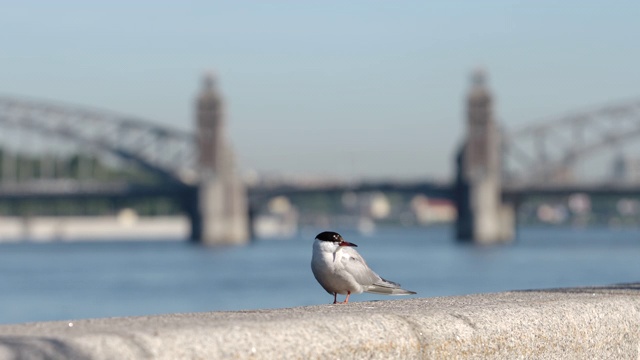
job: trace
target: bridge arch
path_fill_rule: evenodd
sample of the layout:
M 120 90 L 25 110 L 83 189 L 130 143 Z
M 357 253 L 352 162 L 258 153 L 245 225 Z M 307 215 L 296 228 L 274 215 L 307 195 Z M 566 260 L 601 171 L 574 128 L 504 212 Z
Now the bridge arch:
M 195 137 L 191 133 L 159 125 L 133 117 L 120 115 L 106 111 L 95 110 L 49 102 L 23 99 L 3 96 L 0 100 L 0 126 L 20 128 L 33 132 L 58 137 L 72 141 L 82 146 L 90 146 L 102 151 L 110 153 L 119 158 L 131 161 L 168 182 L 185 185 L 192 185 L 197 181 L 195 144 Z
M 585 158 L 602 149 L 627 142 L 640 136 L 640 100 L 635 100 L 608 105 L 588 111 L 575 112 L 562 117 L 535 123 L 518 130 L 503 134 L 503 160 L 505 167 L 504 176 L 506 183 L 533 183 L 561 181 L 567 169 L 574 165 L 577 161 Z

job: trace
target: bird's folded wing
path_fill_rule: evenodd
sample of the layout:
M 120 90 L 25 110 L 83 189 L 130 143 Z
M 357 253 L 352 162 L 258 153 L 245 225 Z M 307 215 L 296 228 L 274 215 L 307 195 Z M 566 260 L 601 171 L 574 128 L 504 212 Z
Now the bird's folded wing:
M 382 278 L 369 268 L 364 260 L 359 253 L 348 247 L 343 253 L 342 261 L 345 269 L 360 285 L 367 286 L 382 281 Z
M 370 269 L 358 252 L 348 247 L 344 252 L 341 260 L 343 263 L 347 272 L 353 276 L 357 282 L 365 288 L 364 292 L 389 295 L 404 295 L 417 294 L 414 292 L 400 288 L 400 284 L 382 278 Z

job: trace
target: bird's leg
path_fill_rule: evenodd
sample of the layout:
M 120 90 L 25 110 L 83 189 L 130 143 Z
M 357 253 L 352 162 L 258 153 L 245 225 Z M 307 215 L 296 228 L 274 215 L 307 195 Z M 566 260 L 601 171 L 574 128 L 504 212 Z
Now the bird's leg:
M 346 298 L 344 302 L 341 303 L 346 304 L 347 304 L 349 299 L 350 294 L 350 290 L 349 292 L 348 290 Z
M 334 293 L 334 300 L 333 304 L 337 304 L 337 293 L 334 292 L 333 295 Z

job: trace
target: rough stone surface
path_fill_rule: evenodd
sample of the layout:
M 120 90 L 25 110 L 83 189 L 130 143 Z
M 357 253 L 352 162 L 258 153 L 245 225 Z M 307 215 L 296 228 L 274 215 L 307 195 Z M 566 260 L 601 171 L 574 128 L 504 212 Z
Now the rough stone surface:
M 626 284 L 606 287 L 523 291 L 450 297 L 351 303 L 347 305 L 329 305 L 270 310 L 201 313 L 37 323 L 0 326 L 0 359 L 306 359 L 415 359 L 419 358 L 438 359 L 637 359 L 640 354 L 640 284 Z

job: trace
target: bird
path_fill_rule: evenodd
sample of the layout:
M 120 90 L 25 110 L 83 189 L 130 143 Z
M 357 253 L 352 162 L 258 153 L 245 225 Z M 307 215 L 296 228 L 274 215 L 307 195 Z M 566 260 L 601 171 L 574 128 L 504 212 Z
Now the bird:
M 314 240 L 311 264 L 311 268 L 315 278 L 326 291 L 334 296 L 333 304 L 337 304 L 337 294 L 347 295 L 342 304 L 347 304 L 351 294 L 359 294 L 363 292 L 390 295 L 407 295 L 416 294 L 416 292 L 402 289 L 400 284 L 384 279 L 370 269 L 360 254 L 355 250 L 356 244 L 345 241 L 341 235 L 332 231 L 325 231 L 318 234 Z

